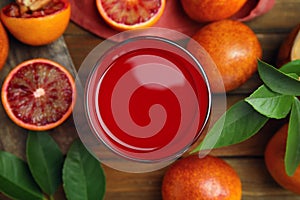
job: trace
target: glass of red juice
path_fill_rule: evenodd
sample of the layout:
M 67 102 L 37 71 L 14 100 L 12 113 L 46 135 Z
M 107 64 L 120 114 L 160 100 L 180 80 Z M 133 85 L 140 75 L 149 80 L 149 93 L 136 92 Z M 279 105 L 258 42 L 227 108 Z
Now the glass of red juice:
M 180 157 L 200 136 L 209 118 L 211 109 L 211 94 L 208 80 L 202 66 L 194 56 L 182 46 L 172 40 L 156 35 L 143 35 L 139 34 L 118 42 L 108 41 L 104 48 L 103 45 L 91 53 L 85 61 L 85 69 L 80 81 L 82 91 L 78 92 L 81 97 L 81 107 L 75 111 L 76 127 L 83 142 L 91 152 L 101 161 L 119 170 L 132 172 L 136 170 L 147 171 L 162 167 Z

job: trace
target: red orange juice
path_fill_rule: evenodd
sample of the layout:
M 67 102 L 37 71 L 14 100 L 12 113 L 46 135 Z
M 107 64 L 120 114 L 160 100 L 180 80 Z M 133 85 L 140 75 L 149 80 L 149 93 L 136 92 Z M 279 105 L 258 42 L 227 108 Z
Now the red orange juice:
M 121 157 L 136 161 L 147 162 L 157 162 L 175 158 L 181 155 L 198 138 L 208 119 L 211 105 L 211 96 L 208 81 L 202 67 L 192 55 L 182 47 L 167 39 L 153 36 L 131 38 L 116 45 L 111 48 L 102 56 L 94 67 L 87 80 L 85 93 L 86 99 L 86 108 L 89 124 L 96 139 L 103 143 L 112 151 Z

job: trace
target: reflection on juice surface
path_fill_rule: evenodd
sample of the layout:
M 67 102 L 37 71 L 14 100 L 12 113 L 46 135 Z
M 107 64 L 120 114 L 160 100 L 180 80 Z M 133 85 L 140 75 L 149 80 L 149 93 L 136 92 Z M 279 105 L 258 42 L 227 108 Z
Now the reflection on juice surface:
M 96 66 L 88 82 L 87 93 L 87 108 L 91 125 L 95 136 L 109 147 L 114 152 L 126 158 L 141 161 L 157 161 L 175 157 L 186 150 L 197 138 L 205 125 L 210 111 L 210 93 L 206 78 L 198 63 L 182 48 L 162 39 L 154 39 L 150 37 L 134 39 L 129 43 L 123 44 L 107 53 L 113 55 L 102 58 Z

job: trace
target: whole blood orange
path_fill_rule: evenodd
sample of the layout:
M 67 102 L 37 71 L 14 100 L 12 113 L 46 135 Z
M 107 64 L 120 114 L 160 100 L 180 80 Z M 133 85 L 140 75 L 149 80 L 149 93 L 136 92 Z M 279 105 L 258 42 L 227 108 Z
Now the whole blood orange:
M 166 0 L 121 0 L 117 1 L 105 0 L 96 0 L 97 9 L 104 20 L 107 23 L 112 27 L 117 30 L 129 30 L 139 28 L 143 28 L 151 26 L 157 22 L 160 18 L 165 8 Z
M 163 179 L 162 188 L 162 196 L 164 200 L 180 200 L 184 199 L 210 200 L 220 199 L 225 200 L 240 200 L 242 192 L 241 185 L 241 181 L 238 175 L 232 167 L 220 158 L 207 155 L 205 158 L 200 158 L 196 155 L 192 155 L 177 161 L 167 170 Z
M 31 130 L 40 131 L 55 128 L 67 119 L 71 113 L 75 103 L 76 92 L 74 80 L 70 73 L 61 65 L 48 59 L 37 58 L 23 62 L 14 68 L 7 76 L 2 86 L 2 92 L 1 94 L 3 107 L 11 120 L 21 127 Z
M 1 19 L 8 30 L 15 38 L 22 42 L 26 44 L 35 46 L 48 44 L 54 41 L 60 37 L 64 32 L 69 22 L 70 18 L 71 10 L 70 3 L 66 0 L 51 0 L 48 4 L 44 6 L 40 9 L 35 11 L 28 10 L 22 13 L 20 6 L 16 3 L 11 3 L 1 9 Z
M 265 160 L 266 166 L 269 172 L 276 182 L 284 188 L 295 193 L 300 194 L 300 165 L 296 170 L 296 171 L 293 176 L 289 176 L 286 174 L 284 160 L 285 152 L 286 148 L 286 144 L 288 129 L 288 124 L 285 124 L 280 128 L 270 140 L 267 145 L 266 147 L 265 154 Z
M 199 22 L 207 22 L 220 20 L 225 19 L 230 17 L 239 11 L 246 2 L 248 0 L 226 0 L 228 1 L 220 0 L 181 0 L 181 3 L 185 12 L 190 18 Z
M 196 41 L 208 52 L 215 63 L 223 79 L 225 90 L 228 91 L 235 89 L 247 81 L 257 70 L 257 59 L 262 58 L 262 49 L 259 41 L 256 35 L 251 28 L 241 22 L 230 20 L 221 20 L 219 21 L 210 23 L 199 30 L 192 38 Z M 215 77 L 208 77 L 212 83 Z M 193 52 L 197 53 L 197 49 L 189 49 Z M 220 92 L 217 88 L 214 92 Z
M 9 42 L 8 37 L 4 28 L 2 25 L 1 21 L 0 24 L 0 70 L 1 70 L 5 63 L 8 56 L 9 50 Z
M 300 24 L 298 24 L 298 25 L 294 27 L 282 43 L 279 49 L 277 58 L 276 63 L 277 67 L 280 67 L 289 62 L 295 60 L 300 59 Z

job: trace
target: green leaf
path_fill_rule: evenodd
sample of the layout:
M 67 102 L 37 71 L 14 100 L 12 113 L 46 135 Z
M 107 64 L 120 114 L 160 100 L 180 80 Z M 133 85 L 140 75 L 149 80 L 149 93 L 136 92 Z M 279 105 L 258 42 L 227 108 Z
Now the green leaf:
M 12 154 L 8 152 L 0 151 L 0 191 L 11 198 L 15 199 L 24 200 L 40 200 L 45 198 L 37 185 L 31 175 L 28 166 L 24 161 Z
M 62 182 L 62 171 L 64 159 L 63 155 L 60 150 L 56 143 L 48 133 L 44 132 L 30 132 L 27 139 L 26 152 L 27 158 L 30 170 L 35 180 L 44 192 L 49 195 L 53 195 L 57 190 L 59 186 Z
M 295 79 L 298 79 L 299 76 L 295 73 L 289 73 L 285 74 Z
M 292 176 L 295 172 L 300 163 L 300 112 L 300 102 L 295 96 L 290 117 L 289 124 L 287 142 L 285 158 L 285 167 L 286 173 L 290 176 Z
M 195 152 L 201 150 L 206 150 L 206 147 L 210 147 L 212 146 L 215 148 L 232 145 L 246 140 L 258 132 L 264 125 L 268 120 L 268 118 L 262 115 L 252 108 L 249 104 L 244 101 L 240 101 L 227 110 L 227 112 L 220 117 L 208 133 L 201 144 L 191 152 Z
M 106 185 L 104 172 L 98 160 L 92 156 L 77 138 L 72 145 L 69 150 L 64 164 L 63 171 L 63 185 L 66 196 L 68 200 L 87 200 L 92 199 L 97 200 L 103 199 L 105 193 L 105 189 Z
M 278 93 L 287 95 L 300 96 L 300 81 L 286 74 L 272 66 L 262 61 L 258 61 L 258 70 L 260 77 L 267 87 L 268 87 L 273 91 Z
M 282 66 L 279 70 L 287 74 L 292 73 L 294 73 L 298 75 L 299 78 L 300 74 L 300 60 L 295 60 L 290 62 L 289 62 Z
M 248 103 L 258 112 L 270 118 L 281 119 L 286 117 L 290 111 L 293 101 L 293 96 L 287 95 L 283 95 L 272 91 L 264 85 L 262 85 L 247 98 L 244 100 Z

